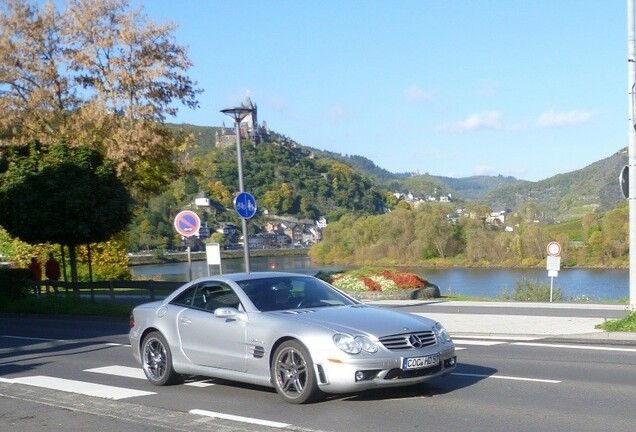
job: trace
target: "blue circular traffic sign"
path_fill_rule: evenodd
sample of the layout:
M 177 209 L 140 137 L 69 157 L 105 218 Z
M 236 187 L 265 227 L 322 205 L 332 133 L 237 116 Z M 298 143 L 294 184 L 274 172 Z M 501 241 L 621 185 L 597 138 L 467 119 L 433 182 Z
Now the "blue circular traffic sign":
M 178 213 L 174 221 L 174 226 L 178 233 L 185 237 L 195 235 L 199 232 L 200 226 L 200 218 L 194 211 L 185 210 Z
M 251 219 L 255 214 L 257 209 L 257 205 L 254 197 L 250 194 L 246 192 L 240 192 L 234 200 L 234 205 L 235 209 L 239 216 L 245 219 Z

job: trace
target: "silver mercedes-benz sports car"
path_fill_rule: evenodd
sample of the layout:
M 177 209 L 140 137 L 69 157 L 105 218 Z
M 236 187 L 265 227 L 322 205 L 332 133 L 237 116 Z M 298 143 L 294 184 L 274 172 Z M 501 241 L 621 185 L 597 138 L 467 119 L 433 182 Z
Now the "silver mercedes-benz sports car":
M 413 385 L 438 376 L 450 373 L 456 366 L 455 346 L 445 328 L 438 322 L 416 315 L 363 304 L 315 277 L 290 273 L 261 272 L 257 273 L 240 273 L 201 278 L 188 283 L 163 300 L 134 307 L 131 317 L 130 339 L 135 359 L 139 361 L 148 380 L 157 386 L 178 382 L 181 375 L 200 375 L 272 387 L 289 403 L 304 403 L 317 400 L 326 393 L 349 393 L 375 388 Z

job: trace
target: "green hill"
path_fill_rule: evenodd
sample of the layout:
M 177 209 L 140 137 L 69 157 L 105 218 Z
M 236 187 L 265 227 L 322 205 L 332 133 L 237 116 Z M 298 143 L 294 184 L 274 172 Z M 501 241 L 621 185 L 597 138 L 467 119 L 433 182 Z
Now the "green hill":
M 294 183 L 300 187 L 303 182 L 293 167 L 279 164 L 304 164 L 304 174 L 315 179 L 326 174 L 323 168 L 313 173 L 316 160 L 339 162 L 348 166 L 361 177 L 370 181 L 365 187 L 369 188 L 373 185 L 375 192 L 380 194 L 391 192 L 411 193 L 417 197 L 436 196 L 450 193 L 455 201 L 461 204 L 474 202 L 487 205 L 494 210 L 513 209 L 524 203 L 533 202 L 543 209 L 547 220 L 563 221 L 578 218 L 588 212 L 603 212 L 613 208 L 623 200 L 617 180 L 619 172 L 627 162 L 627 149 L 622 150 L 609 157 L 572 172 L 561 174 L 536 182 L 521 180 L 508 176 L 474 176 L 462 178 L 454 178 L 427 174 L 417 175 L 413 173 L 392 173 L 364 157 L 357 155 L 345 155 L 295 144 L 296 154 L 294 161 L 277 159 L 277 152 L 269 152 L 272 161 L 260 160 L 272 172 L 278 172 L 276 181 Z M 205 158 L 205 155 L 215 150 L 215 134 L 221 128 L 189 125 L 172 125 L 168 126 L 192 134 L 196 140 L 188 152 L 190 158 Z M 332 201 L 320 212 L 336 210 Z M 272 132 L 273 141 L 280 141 L 284 135 Z M 252 163 L 247 158 L 245 163 Z

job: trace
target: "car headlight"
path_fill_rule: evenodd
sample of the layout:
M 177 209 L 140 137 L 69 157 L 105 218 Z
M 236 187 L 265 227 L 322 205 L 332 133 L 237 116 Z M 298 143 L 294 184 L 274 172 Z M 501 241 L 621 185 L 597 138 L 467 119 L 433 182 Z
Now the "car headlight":
M 363 351 L 370 353 L 374 353 L 378 351 L 376 344 L 372 340 L 365 336 L 358 336 L 354 337 L 350 335 L 338 333 L 333 336 L 333 340 L 336 346 L 343 351 L 349 354 L 358 354 Z
M 438 322 L 434 324 L 433 330 L 439 342 L 444 343 L 449 342 L 452 340 L 448 332 L 444 327 L 443 325 Z

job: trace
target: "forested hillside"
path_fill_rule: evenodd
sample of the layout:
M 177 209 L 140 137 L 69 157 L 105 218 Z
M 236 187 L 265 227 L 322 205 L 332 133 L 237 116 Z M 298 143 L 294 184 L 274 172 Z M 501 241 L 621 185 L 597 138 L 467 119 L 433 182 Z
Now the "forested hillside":
M 508 209 L 513 210 L 522 204 L 532 202 L 541 209 L 543 218 L 548 221 L 563 221 L 582 217 L 585 213 L 604 212 L 617 206 L 623 200 L 617 180 L 621 169 L 627 162 L 627 151 L 623 149 L 609 157 L 573 172 L 560 174 L 541 181 L 531 182 L 508 176 L 477 176 L 458 178 L 410 173 L 391 173 L 365 157 L 356 155 L 346 155 L 297 145 L 295 160 L 286 159 L 285 152 L 279 155 L 277 151 L 268 151 L 269 160 L 252 160 L 245 158 L 246 164 L 260 164 L 278 172 L 276 179 L 296 185 L 296 192 L 301 193 L 304 180 L 285 177 L 286 173 L 290 175 L 299 175 L 291 166 L 277 167 L 277 164 L 299 163 L 304 166 L 303 176 L 315 177 L 316 173 L 310 174 L 311 170 L 318 167 L 315 161 L 337 161 L 348 166 L 359 176 L 368 180 L 384 198 L 385 193 L 412 193 L 415 197 L 436 196 L 451 194 L 456 204 L 477 203 L 485 205 L 496 211 Z M 218 128 L 183 125 L 170 125 L 193 134 L 195 142 L 188 151 L 189 157 L 205 159 L 207 153 L 214 150 L 214 136 Z M 322 213 L 335 211 L 338 206 L 333 200 L 323 197 L 314 202 L 314 210 Z M 259 177 L 254 177 L 252 184 L 263 192 Z M 305 190 L 303 195 L 309 199 L 313 195 Z M 272 132 L 275 141 L 282 135 Z M 232 182 L 229 173 L 225 183 Z M 308 158 L 315 162 L 300 162 Z M 308 179 L 311 187 L 316 183 Z M 318 174 L 325 174 L 318 168 Z M 227 168 L 231 171 L 231 162 Z M 353 196 L 352 201 L 359 199 Z
M 584 168 L 568 173 L 560 174 L 538 182 L 524 182 L 500 187 L 492 190 L 483 197 L 481 201 L 494 209 L 515 209 L 521 204 L 528 202 L 536 202 L 545 212 L 544 218 L 548 220 L 563 221 L 581 217 L 586 214 L 604 212 L 614 208 L 624 200 L 619 187 L 618 178 L 620 171 L 627 163 L 627 150 L 623 149 L 611 156 L 596 162 Z

